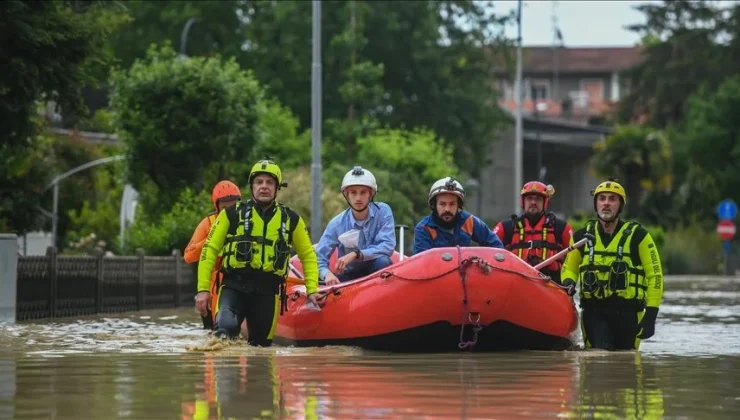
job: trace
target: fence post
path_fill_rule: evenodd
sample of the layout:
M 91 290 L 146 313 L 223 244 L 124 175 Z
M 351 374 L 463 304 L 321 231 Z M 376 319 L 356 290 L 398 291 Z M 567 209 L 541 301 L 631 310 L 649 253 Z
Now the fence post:
M 182 275 L 182 257 L 179 249 L 176 249 L 173 254 L 175 262 L 175 277 L 174 281 L 175 285 L 174 295 L 175 303 L 175 307 L 181 307 L 181 287 L 182 283 L 181 279 Z
M 139 262 L 138 286 L 137 289 L 137 310 L 144 310 L 145 284 L 145 256 L 143 248 L 137 248 L 136 252 Z
M 58 284 L 58 270 L 57 251 L 56 246 L 52 245 L 47 248 L 47 262 L 49 282 L 49 300 L 48 304 L 49 310 L 49 318 L 54 319 L 56 316 L 57 292 Z
M 0 323 L 15 323 L 16 319 L 17 301 L 17 285 L 18 263 L 18 237 L 14 234 L 0 234 Z
M 96 260 L 96 271 L 97 271 L 95 287 L 95 293 L 96 313 L 103 313 L 103 294 L 104 272 L 104 252 L 101 250 L 96 250 L 95 254 Z

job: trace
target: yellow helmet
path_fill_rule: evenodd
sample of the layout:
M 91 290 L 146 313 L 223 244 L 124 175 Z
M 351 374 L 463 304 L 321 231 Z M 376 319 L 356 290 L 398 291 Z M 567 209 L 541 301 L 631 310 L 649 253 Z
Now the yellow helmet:
M 601 183 L 595 189 L 590 192 L 593 198 L 594 211 L 598 212 L 597 207 L 597 198 L 598 194 L 603 193 L 613 193 L 617 195 L 621 198 L 621 201 L 619 209 L 617 212 L 617 216 L 621 213 L 624 208 L 626 204 L 626 194 L 625 190 L 622 185 L 617 182 L 615 178 L 610 178 L 609 180 Z
M 267 174 L 271 176 L 276 179 L 277 183 L 277 190 L 288 185 L 283 183 L 282 173 L 280 168 L 268 155 L 265 158 L 254 164 L 250 172 L 248 181 L 251 186 L 254 179 L 257 175 L 262 174 Z
M 598 194 L 607 192 L 616 194 L 621 197 L 623 206 L 626 202 L 626 193 L 623 186 L 614 180 L 610 180 L 600 183 L 595 189 L 591 191 L 591 194 L 595 199 Z

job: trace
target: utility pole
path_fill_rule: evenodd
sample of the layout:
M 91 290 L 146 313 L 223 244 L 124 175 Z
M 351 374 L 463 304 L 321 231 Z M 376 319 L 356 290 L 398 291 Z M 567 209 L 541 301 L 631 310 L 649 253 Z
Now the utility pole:
M 321 160 L 322 112 L 321 108 L 322 102 L 321 40 L 321 0 L 313 0 L 312 25 L 312 83 L 311 87 L 312 107 L 312 165 L 311 226 L 311 237 L 313 242 L 318 242 L 323 230 L 322 221 L 322 164 Z
M 515 144 L 514 157 L 515 172 L 514 191 L 514 214 L 518 214 L 519 210 L 519 201 L 520 191 L 523 181 L 523 170 L 522 166 L 523 144 L 522 109 L 523 92 L 522 85 L 522 0 L 518 0 L 517 24 L 518 28 L 517 45 L 516 78 L 515 86 L 516 112 Z

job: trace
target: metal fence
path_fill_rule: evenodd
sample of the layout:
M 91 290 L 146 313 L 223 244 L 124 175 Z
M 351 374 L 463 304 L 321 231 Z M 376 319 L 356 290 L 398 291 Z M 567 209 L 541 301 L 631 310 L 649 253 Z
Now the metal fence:
M 145 256 L 143 250 L 137 250 L 137 256 L 105 256 L 101 253 L 94 255 L 58 255 L 55 247 L 48 247 L 46 256 L 19 256 L 17 271 L 17 296 L 16 319 L 21 320 L 80 316 L 101 313 L 112 313 L 161 308 L 169 308 L 192 305 L 196 287 L 195 265 L 185 265 L 179 251 L 168 257 Z

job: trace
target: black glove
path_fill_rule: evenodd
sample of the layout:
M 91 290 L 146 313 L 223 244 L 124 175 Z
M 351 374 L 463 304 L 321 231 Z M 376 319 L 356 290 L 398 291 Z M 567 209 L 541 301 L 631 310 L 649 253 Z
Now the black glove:
M 643 316 L 642 320 L 638 326 L 638 338 L 643 339 L 647 339 L 653 336 L 655 332 L 655 324 L 657 317 L 658 311 L 658 307 L 647 307 Z
M 562 286 L 566 291 L 569 296 L 574 296 L 576 292 L 576 283 L 574 280 L 567 278 L 569 279 L 564 279 L 562 282 Z

